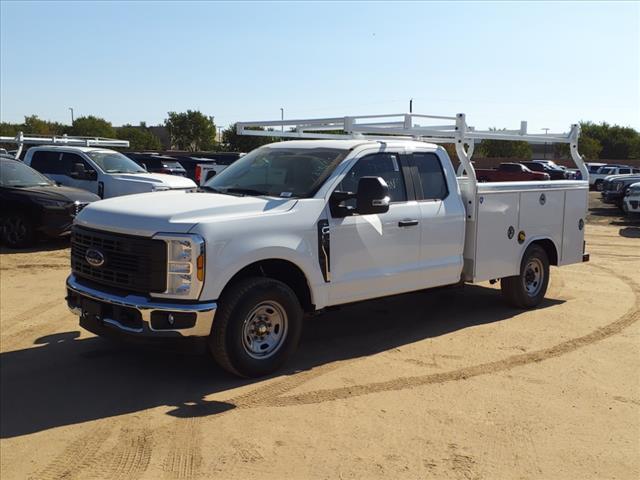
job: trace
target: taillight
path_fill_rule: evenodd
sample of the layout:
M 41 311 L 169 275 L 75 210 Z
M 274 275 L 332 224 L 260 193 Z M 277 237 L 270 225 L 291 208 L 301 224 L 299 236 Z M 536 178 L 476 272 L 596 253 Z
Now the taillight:
M 201 174 L 201 169 L 200 165 L 196 165 L 195 172 L 195 179 L 197 184 L 200 184 Z

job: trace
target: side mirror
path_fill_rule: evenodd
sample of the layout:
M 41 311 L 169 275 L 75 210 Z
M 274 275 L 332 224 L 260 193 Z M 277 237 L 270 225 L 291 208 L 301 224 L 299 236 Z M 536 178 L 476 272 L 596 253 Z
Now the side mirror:
M 385 213 L 389 210 L 390 199 L 388 186 L 382 177 L 378 177 L 369 176 L 360 178 L 356 195 L 356 212 L 361 215 Z
M 74 163 L 70 175 L 73 178 L 83 180 L 93 180 L 97 179 L 97 175 L 95 171 L 90 170 L 86 170 L 83 163 Z

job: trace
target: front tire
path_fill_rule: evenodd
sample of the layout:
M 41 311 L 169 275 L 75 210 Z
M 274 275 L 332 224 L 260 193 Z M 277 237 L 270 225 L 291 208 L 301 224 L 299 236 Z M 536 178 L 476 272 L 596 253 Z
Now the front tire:
M 549 279 L 549 262 L 548 257 L 544 249 L 538 245 L 530 245 L 526 250 L 522 260 L 519 275 L 508 277 L 501 279 L 501 288 L 502 292 L 509 304 L 518 308 L 528 309 L 536 307 L 543 300 L 547 290 Z
M 209 338 L 209 348 L 216 362 L 223 368 L 231 373 L 245 377 L 259 377 L 269 374 L 281 367 L 296 349 L 299 341 L 302 329 L 303 310 L 294 292 L 285 284 L 277 280 L 259 277 L 241 280 L 224 293 L 214 320 L 213 328 Z
M 600 193 L 603 189 L 603 180 L 598 179 L 598 180 L 595 181 L 595 187 L 596 191 L 600 191 Z

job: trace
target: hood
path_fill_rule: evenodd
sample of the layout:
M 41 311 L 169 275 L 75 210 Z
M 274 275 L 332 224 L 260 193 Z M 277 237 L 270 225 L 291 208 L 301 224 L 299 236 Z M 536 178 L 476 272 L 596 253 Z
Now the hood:
M 273 213 L 279 213 L 290 210 L 297 203 L 297 199 L 284 199 L 268 197 L 236 196 L 211 193 L 176 191 L 169 191 L 122 196 L 100 201 L 86 207 L 76 218 L 76 223 L 85 227 L 135 235 L 150 236 L 158 232 L 177 233 L 186 233 L 198 223 L 219 221 L 229 218 L 249 217 Z
M 113 174 L 114 178 L 120 181 L 129 181 L 141 183 L 146 183 L 159 186 L 167 186 L 172 189 L 183 189 L 196 187 L 196 184 L 190 179 L 180 176 L 156 173 L 141 173 L 137 174 Z
M 81 203 L 87 203 L 100 200 L 100 197 L 88 191 L 72 187 L 49 185 L 47 186 L 39 186 L 20 188 L 14 188 L 14 192 L 25 194 L 25 195 L 54 200 L 73 202 L 77 201 Z

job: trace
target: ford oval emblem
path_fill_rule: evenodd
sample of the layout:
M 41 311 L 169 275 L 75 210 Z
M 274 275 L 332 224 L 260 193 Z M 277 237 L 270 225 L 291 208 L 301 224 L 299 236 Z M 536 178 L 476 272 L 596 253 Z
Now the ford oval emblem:
M 88 249 L 85 254 L 85 259 L 91 266 L 98 267 L 102 266 L 104 264 L 105 260 L 103 253 L 95 249 Z

